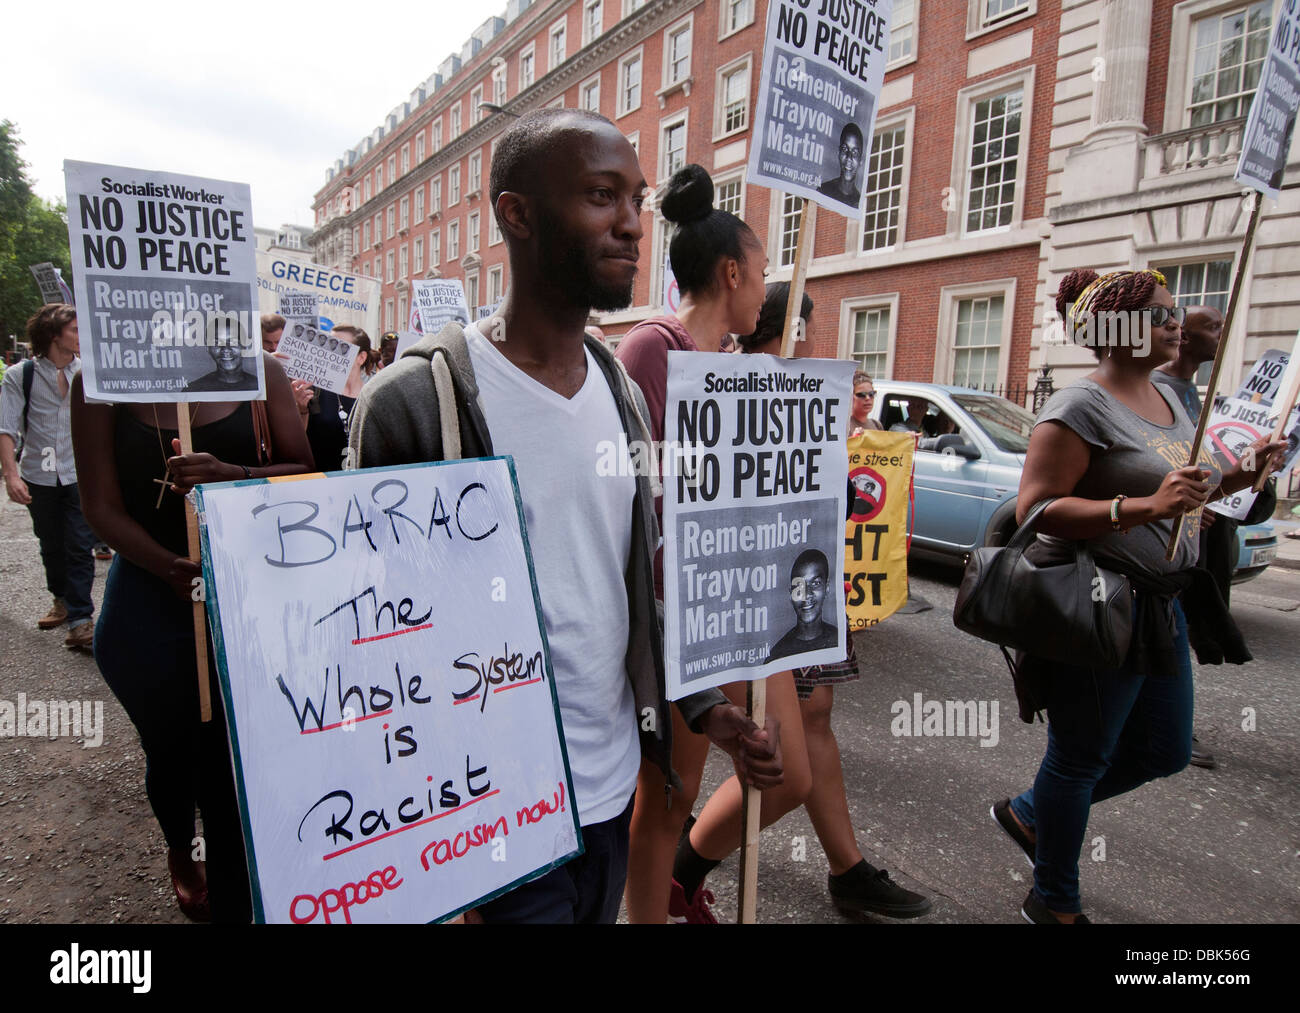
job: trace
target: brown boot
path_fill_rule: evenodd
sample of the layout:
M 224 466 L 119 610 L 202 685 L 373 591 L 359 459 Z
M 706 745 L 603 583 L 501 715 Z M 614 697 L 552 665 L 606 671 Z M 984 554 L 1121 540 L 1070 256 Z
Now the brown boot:
M 37 622 L 38 628 L 45 630 L 56 628 L 67 621 L 68 615 L 66 606 L 62 600 L 55 598 L 47 614 Z
M 89 650 L 93 650 L 94 624 L 92 620 L 81 624 L 70 630 L 64 642 L 66 647 Z

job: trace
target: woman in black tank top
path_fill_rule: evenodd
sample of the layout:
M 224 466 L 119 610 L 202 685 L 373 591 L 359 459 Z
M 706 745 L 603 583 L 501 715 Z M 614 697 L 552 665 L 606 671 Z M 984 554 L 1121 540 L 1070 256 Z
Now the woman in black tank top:
M 85 401 L 79 375 L 72 388 L 72 428 L 84 513 L 95 532 L 118 552 L 107 580 L 94 643 L 96 663 L 138 730 L 146 758 L 146 790 L 168 845 L 168 865 L 180 909 L 194 920 L 249 921 L 251 904 L 223 712 L 218 705 L 209 724 L 199 722 L 192 594 L 201 587 L 199 564 L 188 559 L 184 494 L 196 484 L 307 473 L 314 467 L 287 377 L 276 360 L 264 355 L 270 454 L 256 431 L 253 402 L 193 404 L 93 404 Z M 193 453 L 181 455 L 177 428 L 177 409 L 191 411 Z M 203 816 L 204 837 L 194 836 L 196 803 Z M 222 700 L 212 677 L 211 698 Z M 210 656 L 209 674 L 217 672 Z

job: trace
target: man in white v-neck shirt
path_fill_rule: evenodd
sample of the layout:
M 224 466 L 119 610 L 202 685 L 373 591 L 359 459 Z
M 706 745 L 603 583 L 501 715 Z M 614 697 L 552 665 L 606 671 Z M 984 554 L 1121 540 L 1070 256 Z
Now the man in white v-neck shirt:
M 655 607 L 652 562 L 657 532 L 648 477 L 625 467 L 612 476 L 597 471 L 599 445 L 650 439 L 643 397 L 603 345 L 583 335 L 590 311 L 628 306 L 637 268 L 645 183 L 634 150 L 614 125 L 597 115 L 574 110 L 541 110 L 516 121 L 497 143 L 489 191 L 510 258 L 510 288 L 494 316 L 464 329 L 457 323 L 420 341 L 364 388 L 353 414 L 349 453 L 352 465 L 364 467 L 509 453 L 515 463 L 553 666 L 585 854 L 477 909 L 488 922 L 614 922 L 625 883 L 632 799 L 642 754 L 660 764 L 670 785 L 680 785 L 669 764 L 672 725 L 665 700 L 661 624 Z M 686 722 L 731 754 L 742 777 L 761 788 L 781 783 L 780 741 L 773 721 L 761 730 L 717 691 L 705 691 L 677 702 Z

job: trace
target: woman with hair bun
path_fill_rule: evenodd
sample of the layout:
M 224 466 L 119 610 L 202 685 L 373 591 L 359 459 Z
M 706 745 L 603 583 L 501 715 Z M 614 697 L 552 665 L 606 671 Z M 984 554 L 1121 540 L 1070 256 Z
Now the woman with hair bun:
M 681 292 L 681 305 L 678 311 L 644 321 L 628 332 L 615 354 L 643 391 L 651 413 L 649 419 L 654 440 L 664 440 L 668 350 L 718 352 L 724 336 L 754 331 L 765 296 L 767 258 L 760 240 L 739 217 L 713 207 L 714 187 L 708 173 L 700 165 L 687 165 L 673 176 L 664 188 L 659 209 L 677 228 L 668 249 L 673 271 Z M 675 709 L 671 767 L 681 777 L 682 789 L 670 793 L 660 769 L 642 762 L 630 835 L 629 873 L 625 892 L 629 922 L 663 923 L 669 915 L 670 892 L 675 892 L 674 915 L 692 920 L 713 921 L 705 902 L 712 896 L 705 890 L 691 890 L 684 897 L 671 875 L 680 835 L 697 797 L 710 740 L 687 726 Z M 768 736 L 773 737 L 777 727 L 782 729 L 780 751 L 785 755 L 784 783 L 763 792 L 762 814 L 765 826 L 798 806 L 809 789 L 807 758 L 792 677 L 789 672 L 768 680 Z M 710 869 L 739 845 L 740 821 L 711 828 L 706 843 L 701 843 Z M 655 592 L 663 600 L 662 552 L 655 554 Z M 733 702 L 743 704 L 743 683 L 722 688 Z M 739 782 L 734 777 L 727 786 L 739 791 Z M 656 512 L 662 518 L 662 501 L 656 501 Z M 692 838 L 698 842 L 706 841 L 697 830 Z M 671 794 L 671 806 L 665 806 L 665 794 Z
M 1104 276 L 1082 269 L 1062 281 L 1056 303 L 1069 336 L 1091 346 L 1100 363 L 1090 375 L 1056 393 L 1041 410 L 1032 433 L 1019 491 L 1017 521 L 1044 499 L 1055 498 L 1038 520 L 1038 537 L 1026 554 L 1037 562 L 1073 552 L 1072 541 L 1086 541 L 1099 565 L 1127 576 L 1134 591 L 1132 645 L 1118 669 L 1092 669 L 1026 657 L 1016 672 L 1016 691 L 1024 721 L 1045 708 L 1048 718 L 1048 747 L 1032 787 L 1015 798 L 995 802 L 990 813 L 1034 865 L 1034 883 L 1020 911 L 1032 923 L 1086 923 L 1079 898 L 1078 863 L 1091 805 L 1184 769 L 1190 757 L 1193 692 L 1189 640 L 1204 663 L 1245 662 L 1251 657 L 1208 572 L 1197 568 L 1199 514 L 1207 501 L 1249 486 L 1254 474 L 1236 467 L 1221 476 L 1205 451 L 1195 466 L 1176 467 L 1189 457 L 1195 430 L 1172 391 L 1149 380 L 1153 368 L 1178 356 L 1182 316 L 1159 271 L 1117 271 Z M 1283 444 L 1264 438 L 1253 444 L 1257 461 L 1280 454 Z M 1177 518 L 1187 515 L 1172 563 L 1164 557 Z M 1121 314 L 1127 314 L 1126 327 L 1114 327 Z

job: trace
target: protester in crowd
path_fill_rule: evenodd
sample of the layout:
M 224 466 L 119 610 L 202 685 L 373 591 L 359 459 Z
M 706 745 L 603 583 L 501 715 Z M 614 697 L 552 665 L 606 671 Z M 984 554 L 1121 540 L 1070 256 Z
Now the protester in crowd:
M 1251 658 L 1210 577 L 1197 568 L 1199 513 L 1209 498 L 1248 486 L 1253 476 L 1236 468 L 1220 477 L 1206 453 L 1194 466 L 1170 469 L 1170 461 L 1188 458 L 1195 430 L 1171 390 L 1151 382 L 1152 368 L 1178 356 L 1181 316 L 1159 271 L 1118 271 L 1099 278 L 1094 271 L 1077 270 L 1062 281 L 1056 303 L 1070 336 L 1096 324 L 1096 313 L 1143 312 L 1151 315 L 1153 340 L 1147 356 L 1126 343 L 1097 343 L 1098 369 L 1055 394 L 1042 409 L 1032 433 L 1019 492 L 1017 520 L 1045 498 L 1060 497 L 1043 512 L 1031 554 L 1039 559 L 1073 551 L 1069 542 L 1086 539 L 1099 565 L 1128 576 L 1135 593 L 1132 647 L 1121 668 L 1107 671 L 1025 659 L 1017 671 L 1016 686 L 1022 717 L 1045 708 L 1048 716 L 1048 748 L 1031 789 L 994 804 L 991 815 L 1034 863 L 1034 884 L 1022 906 L 1022 916 L 1031 923 L 1082 923 L 1077 866 L 1091 805 L 1185 768 L 1191 746 L 1192 680 L 1188 630 L 1202 660 L 1242 662 Z M 1177 517 L 1188 514 L 1172 563 L 1164 558 Z M 1255 445 L 1260 462 L 1280 451 L 1283 445 L 1264 439 Z
M 52 629 L 67 623 L 69 628 L 64 644 L 70 648 L 91 649 L 93 634 L 94 535 L 83 516 L 70 425 L 70 390 L 80 368 L 78 323 L 74 306 L 48 303 L 27 322 L 26 332 L 34 357 L 6 371 L 0 395 L 0 465 L 9 499 L 28 508 L 39 545 L 48 589 L 53 599 L 49 611 L 36 622 L 40 629 Z M 21 459 L 15 459 L 21 443 Z
M 835 685 L 857 681 L 860 673 L 852 634 L 848 635 L 846 658 L 836 663 L 796 668 L 793 674 L 811 775 L 811 788 L 803 803 L 829 863 L 828 891 L 840 911 L 873 913 L 894 917 L 917 917 L 931 910 L 931 901 L 892 882 L 887 871 L 868 864 L 858 847 L 846 797 L 840 751 L 831 724 Z M 790 284 L 782 282 L 769 285 L 756 330 L 737 339 L 742 352 L 778 354 L 789 302 Z M 850 423 L 850 435 L 855 435 L 854 425 L 880 430 L 880 425 L 869 418 L 871 398 L 858 395 L 874 392 L 869 375 L 859 370 L 853 376 L 854 401 Z M 805 291 L 799 315 L 805 335 L 811 326 L 814 303 Z M 809 588 L 806 579 L 800 593 L 825 594 L 825 586 Z M 828 578 L 827 567 L 819 567 L 816 577 Z M 788 766 L 790 748 L 787 737 L 785 752 Z M 773 650 L 774 657 L 782 651 L 780 642 Z M 852 488 L 853 503 L 861 490 Z
M 678 225 L 668 253 L 682 295 L 678 314 L 650 318 L 628 331 L 615 354 L 647 397 L 652 437 L 659 442 L 664 438 L 668 350 L 718 352 L 722 337 L 729 332 L 749 332 L 755 327 L 765 295 L 766 254 L 750 228 L 734 214 L 713 209 L 714 185 L 704 168 L 690 164 L 675 174 L 664 187 L 660 208 L 666 220 Z M 643 762 L 638 780 L 626 898 L 629 921 L 662 924 L 669 916 L 708 920 L 709 893 L 684 892 L 671 879 L 678 839 L 697 796 L 710 743 L 674 718 L 672 766 L 683 780 L 669 807 L 663 801 L 668 788 L 661 769 Z M 800 804 L 808 789 L 808 772 L 792 678 L 788 674 L 768 680 L 768 713 L 781 728 L 785 778 L 781 787 L 763 792 L 763 823 L 769 824 Z M 699 861 L 711 867 L 737 847 L 740 837 L 739 818 L 715 826 L 711 814 L 697 841 L 710 857 Z M 656 553 L 654 567 L 656 597 L 663 599 L 662 553 Z M 743 687 L 729 687 L 732 701 L 743 702 Z M 662 502 L 655 501 L 656 516 L 662 516 Z
M 488 922 L 614 922 L 627 873 L 628 829 L 641 754 L 657 764 L 660 786 L 677 783 L 669 765 L 673 726 L 665 697 L 661 626 L 655 605 L 651 563 L 656 537 L 649 476 L 620 468 L 616 476 L 599 475 L 592 449 L 606 439 L 614 446 L 649 439 L 644 400 L 601 343 L 583 335 L 589 313 L 626 307 L 631 298 L 642 228 L 639 214 L 646 187 L 634 150 L 617 127 L 595 113 L 545 108 L 518 119 L 502 134 L 491 166 L 490 195 L 509 255 L 511 283 L 504 300 L 488 320 L 462 327 L 457 321 L 422 339 L 361 392 L 354 415 L 349 456 L 358 467 L 513 454 L 539 589 L 586 854 L 477 909 Z M 763 788 L 780 782 L 781 762 L 773 725 L 762 730 L 712 689 L 678 701 L 685 723 L 728 750 L 751 782 Z
M 388 332 L 381 337 L 380 348 L 380 359 L 379 368 L 383 368 L 391 365 L 395 358 L 398 345 L 398 336 L 392 332 Z
M 857 370 L 853 378 L 853 402 L 851 410 L 848 435 L 851 437 L 865 431 L 882 431 L 882 424 L 870 417 L 874 406 L 875 391 L 872 379 L 865 371 Z
M 201 566 L 189 558 L 184 494 L 200 483 L 311 472 L 311 455 L 296 419 L 290 386 L 277 360 L 264 354 L 267 400 L 184 405 L 87 403 L 78 377 L 71 391 L 72 430 L 88 521 L 118 553 L 107 579 L 94 645 L 99 670 L 137 728 L 146 760 L 145 789 L 168 846 L 168 867 L 181 911 L 195 920 L 250 921 L 251 901 L 224 716 L 210 643 L 208 668 L 214 720 L 200 723 L 193 604 Z M 192 413 L 193 452 L 182 455 L 177 427 L 178 409 Z M 195 802 L 203 816 L 203 861 L 196 860 Z
M 349 420 L 358 394 L 377 369 L 366 372 L 368 362 L 372 356 L 369 339 L 364 330 L 350 325 L 336 325 L 331 334 L 339 341 L 357 345 L 361 349 L 354 360 L 342 392 L 338 393 L 320 388 L 311 388 L 313 394 L 304 402 L 303 386 L 295 384 L 293 388 L 300 416 L 317 466 L 323 471 L 337 471 L 343 467 L 343 455 L 348 443 Z
M 275 353 L 286 326 L 286 321 L 284 317 L 277 314 L 262 314 L 260 320 L 262 346 L 264 351 L 271 354 Z
M 1222 335 L 1223 315 L 1217 308 L 1210 306 L 1186 307 L 1183 328 L 1183 343 L 1175 360 L 1158 366 L 1151 374 L 1152 381 L 1169 387 L 1176 395 L 1194 426 L 1198 424 L 1202 406 L 1196 380 L 1197 370 L 1202 364 L 1213 361 Z M 1225 605 L 1230 605 L 1232 577 L 1238 561 L 1239 545 L 1237 537 L 1238 521 L 1207 509 L 1202 512 L 1198 564 L 1213 575 Z M 1270 518 L 1276 505 L 1275 481 L 1266 482 L 1243 523 L 1259 523 Z M 1190 764 L 1207 769 L 1213 769 L 1218 765 L 1213 755 L 1193 736 Z

